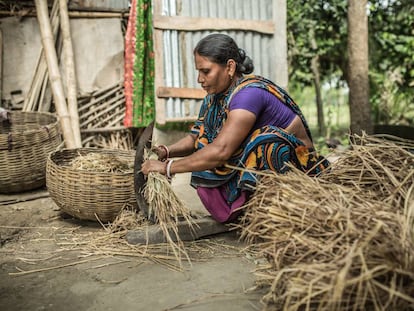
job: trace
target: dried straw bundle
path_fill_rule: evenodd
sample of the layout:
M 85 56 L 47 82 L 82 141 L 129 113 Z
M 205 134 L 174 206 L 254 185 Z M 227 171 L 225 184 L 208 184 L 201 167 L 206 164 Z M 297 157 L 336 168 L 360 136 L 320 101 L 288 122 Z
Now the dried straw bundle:
M 333 169 L 322 176 L 322 179 L 334 183 L 354 188 L 357 191 L 362 191 L 361 195 L 374 196 L 377 200 L 392 203 L 397 209 L 402 206 L 406 197 L 408 188 L 411 186 L 414 174 L 414 142 L 406 140 L 386 140 L 379 137 L 364 135 L 361 137 L 355 135 L 353 141 L 351 149 L 333 165 Z
M 190 260 L 183 243 L 180 238 L 178 228 L 178 223 L 183 221 L 187 223 L 190 228 L 194 227 L 194 222 L 190 211 L 178 197 L 173 190 L 170 182 L 167 177 L 159 173 L 151 172 L 148 175 L 147 181 L 144 192 L 144 197 L 145 197 L 149 207 L 149 218 L 153 218 L 162 230 L 171 249 L 181 265 L 181 259 L 183 254 L 189 262 Z
M 147 226 L 151 223 L 147 220 L 142 213 L 137 212 L 137 209 L 129 204 L 126 204 L 122 209 L 117 216 L 114 221 L 103 226 L 106 231 L 110 233 L 121 233 L 124 237 L 128 231 L 143 227 L 143 226 Z
M 119 173 L 132 173 L 133 169 L 129 163 L 121 160 L 117 156 L 112 154 L 93 153 L 89 153 L 85 155 L 78 154 L 78 156 L 72 160 L 70 164 L 72 168 L 79 170 L 98 172 Z
M 414 226 L 414 178 L 412 172 L 412 154 L 402 152 L 405 156 L 395 157 L 401 161 L 395 170 L 383 165 L 383 171 L 371 171 L 373 163 L 378 163 L 372 157 L 378 158 L 373 148 L 376 143 L 375 139 L 365 146 L 372 151 L 367 157 L 367 151 L 362 144 L 345 155 L 338 167 L 319 179 L 312 178 L 294 169 L 288 174 L 262 178 L 240 224 L 242 238 L 255 243 L 255 247 L 268 259 L 268 264 L 257 270 L 258 284 L 269 287 L 269 292 L 264 298 L 265 305 L 275 304 L 276 310 L 406 310 L 414 305 Z M 360 159 L 360 165 L 356 167 L 353 157 Z M 379 176 L 381 180 L 377 186 L 373 179 Z M 392 143 L 381 141 L 380 146 Z M 380 190 L 383 195 L 374 195 Z M 380 152 L 379 157 L 388 153 Z M 353 177 L 345 174 L 354 173 Z

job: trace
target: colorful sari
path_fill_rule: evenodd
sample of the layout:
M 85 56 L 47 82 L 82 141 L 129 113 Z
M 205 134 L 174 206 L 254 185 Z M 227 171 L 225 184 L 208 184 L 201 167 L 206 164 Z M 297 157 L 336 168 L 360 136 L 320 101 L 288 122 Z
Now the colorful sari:
M 305 173 L 311 175 L 317 175 L 330 165 L 328 161 L 313 150 L 309 149 L 299 139 L 280 128 L 268 125 L 252 131 L 239 148 L 227 162 L 227 165 L 210 170 L 192 173 L 191 184 L 196 188 L 203 203 L 215 219 L 221 222 L 233 220 L 238 211 L 255 187 L 258 177 L 255 171 L 268 170 L 280 173 L 286 173 L 289 169 L 286 163 L 291 163 Z M 242 89 L 249 87 L 258 87 L 266 90 L 275 96 L 292 110 L 301 118 L 308 136 L 312 141 L 312 136 L 306 121 L 299 107 L 284 90 L 269 80 L 259 76 L 249 75 L 240 79 L 237 84 L 224 94 L 207 95 L 204 100 L 198 118 L 191 131 L 196 134 L 195 149 L 198 150 L 214 141 L 226 121 L 232 96 Z M 234 169 L 234 167 L 245 169 Z
M 131 6 L 125 38 L 124 86 L 125 100 L 126 109 L 124 123 L 124 127 L 147 127 L 154 119 L 155 113 L 154 96 L 155 98 L 154 85 L 154 56 L 152 35 L 152 9 L 150 0 L 131 0 Z

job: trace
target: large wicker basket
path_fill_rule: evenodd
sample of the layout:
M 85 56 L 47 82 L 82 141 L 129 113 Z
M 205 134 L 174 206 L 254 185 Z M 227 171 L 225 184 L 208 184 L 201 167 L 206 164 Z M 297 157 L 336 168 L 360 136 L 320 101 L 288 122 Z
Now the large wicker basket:
M 133 151 L 100 149 L 92 148 L 80 148 L 78 149 L 64 149 L 50 154 L 47 161 L 46 174 L 46 183 L 50 196 L 63 212 L 80 219 L 89 220 L 112 221 L 126 204 L 136 207 L 136 201 L 134 191 L 133 172 L 134 158 L 135 154 Z M 121 173 L 92 171 L 80 169 L 75 167 L 71 164 L 74 159 L 80 156 L 85 156 L 91 153 L 97 153 L 105 155 L 112 155 L 121 161 L 128 164 L 131 168 L 130 172 Z
M 58 119 L 55 115 L 49 113 L 12 111 L 8 113 L 8 120 L 0 121 L 0 193 L 10 193 L 21 192 L 35 189 L 45 185 L 46 165 L 47 157 L 49 153 L 55 151 L 62 141 Z

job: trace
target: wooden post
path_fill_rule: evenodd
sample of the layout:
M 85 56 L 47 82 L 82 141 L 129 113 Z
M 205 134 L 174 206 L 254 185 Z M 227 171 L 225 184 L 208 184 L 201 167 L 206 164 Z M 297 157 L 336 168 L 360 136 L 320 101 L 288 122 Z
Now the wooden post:
M 373 127 L 371 115 L 371 107 L 369 99 L 369 49 L 368 38 L 369 32 L 368 27 L 367 0 L 350 0 L 348 4 L 348 62 L 349 70 L 348 75 L 350 118 L 351 123 L 350 126 L 351 133 L 360 135 L 364 132 L 371 135 L 373 132 Z
M 164 70 L 163 41 L 163 30 L 155 28 L 153 30 L 154 45 L 155 69 L 154 88 L 165 85 L 164 76 Z M 155 95 L 155 116 L 157 123 L 161 124 L 165 124 L 166 121 L 165 100 L 164 98 L 159 98 Z M 162 0 L 154 0 L 153 3 L 153 14 L 154 18 L 157 16 L 162 15 Z
M 287 90 L 288 84 L 287 49 L 287 5 L 286 0 L 278 0 L 272 1 L 273 9 L 273 18 L 275 26 L 274 40 L 275 44 L 275 69 L 276 75 L 277 76 L 273 77 L 275 83 L 276 83 Z
M 65 58 L 67 93 L 68 109 L 69 113 L 76 146 L 78 148 L 82 147 L 81 136 L 80 132 L 79 119 L 78 109 L 77 102 L 77 84 L 73 49 L 71 35 L 70 30 L 70 26 L 67 3 L 67 0 L 59 0 L 60 16 L 60 24 L 62 32 L 63 40 L 63 46 Z
M 197 219 L 194 219 L 194 225 L 190 226 L 186 221 L 181 221 L 177 224 L 178 230 L 178 236 L 181 241 L 193 241 L 200 238 L 220 233 L 229 232 L 231 227 L 228 225 L 217 222 L 209 216 Z M 141 244 L 153 244 L 166 243 L 167 241 L 163 231 L 159 225 L 153 225 L 151 226 L 145 227 L 135 230 L 128 231 L 126 237 L 127 242 L 132 245 Z M 170 229 L 170 235 L 175 242 L 178 239 Z
M 48 13 L 47 0 L 35 0 L 37 14 L 42 40 L 42 42 L 45 53 L 48 69 L 56 110 L 59 117 L 65 142 L 67 148 L 76 148 L 76 146 L 70 118 L 66 104 L 65 96 L 61 79 L 56 52 L 54 45 L 54 41 L 49 18 Z

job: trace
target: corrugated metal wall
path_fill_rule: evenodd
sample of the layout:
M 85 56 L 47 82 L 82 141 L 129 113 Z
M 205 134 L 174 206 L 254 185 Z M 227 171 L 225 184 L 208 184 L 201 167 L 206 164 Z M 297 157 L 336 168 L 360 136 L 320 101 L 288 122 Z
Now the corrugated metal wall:
M 203 17 L 236 19 L 251 20 L 272 21 L 273 5 L 271 0 L 163 0 L 163 14 L 169 16 L 176 16 Z M 193 49 L 199 40 L 212 31 L 199 31 L 183 32 L 170 30 L 164 32 L 164 69 L 165 85 L 172 87 L 199 87 L 193 60 Z M 273 79 L 277 76 L 271 61 L 275 57 L 274 50 L 275 44 L 272 36 L 256 32 L 236 31 L 222 31 L 233 37 L 239 46 L 253 59 L 255 67 L 254 73 Z M 171 118 L 196 117 L 199 109 L 200 101 L 194 100 L 168 99 L 165 106 L 167 119 Z
M 255 20 L 272 20 L 272 0 L 211 0 L 207 1 L 203 0 L 182 0 L 182 10 L 180 15 L 187 16 L 193 16 L 220 18 Z M 271 36 L 253 32 L 227 31 L 226 33 L 233 37 L 239 46 L 245 50 L 247 54 L 253 59 L 255 66 L 255 73 L 268 77 L 272 76 L 271 67 L 269 63 L 272 45 L 274 47 Z M 183 58 L 192 58 L 192 50 L 198 41 L 211 32 L 189 32 L 185 34 L 184 44 L 187 48 L 186 53 Z M 189 86 L 196 86 L 196 75 L 193 62 L 190 62 L 185 69 L 185 73 L 189 74 L 188 78 Z
M 108 10 L 123 11 L 128 10 L 129 6 L 129 0 L 72 0 L 68 2 L 71 9 L 83 9 L 100 10 L 104 11 Z

